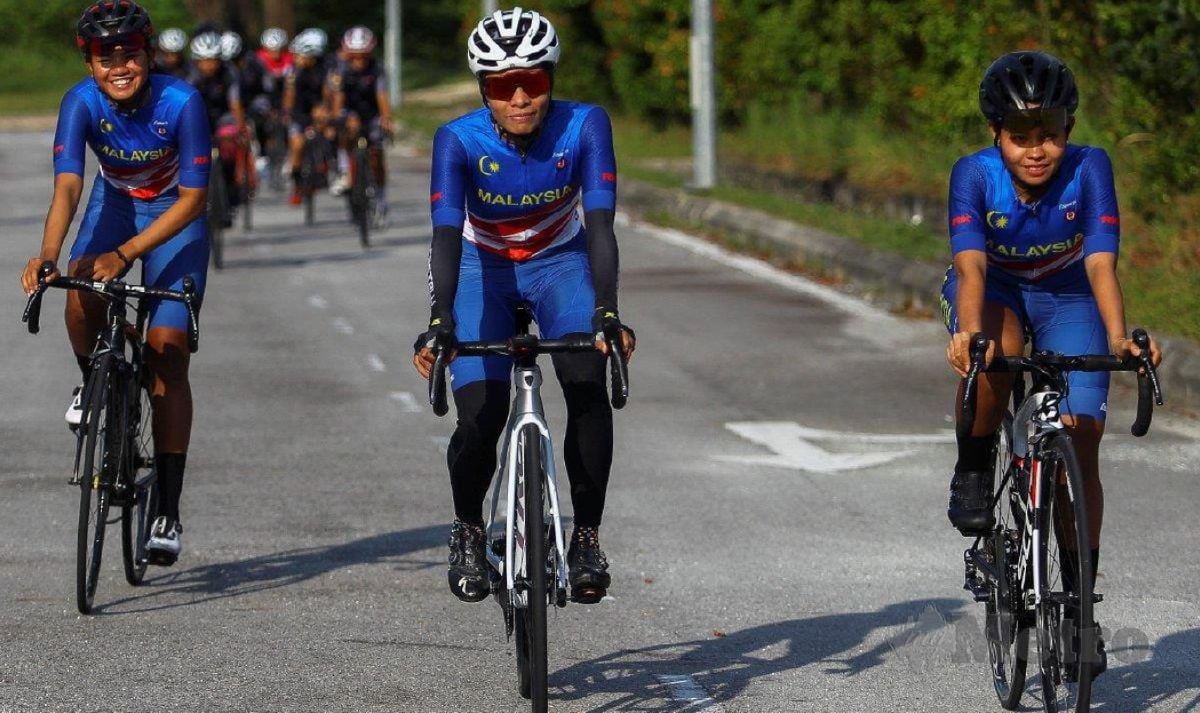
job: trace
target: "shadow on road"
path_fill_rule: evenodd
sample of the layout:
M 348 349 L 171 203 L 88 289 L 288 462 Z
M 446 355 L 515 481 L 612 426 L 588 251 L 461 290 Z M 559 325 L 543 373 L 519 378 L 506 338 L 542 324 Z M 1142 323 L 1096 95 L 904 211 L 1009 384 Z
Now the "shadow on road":
M 1200 627 L 1166 635 L 1156 642 L 1148 652 L 1144 648 L 1132 647 L 1122 648 L 1119 642 L 1110 643 L 1110 660 L 1130 661 L 1129 665 L 1117 666 L 1113 661 L 1108 672 L 1097 679 L 1091 709 L 1097 713 L 1140 713 L 1150 711 L 1170 710 L 1179 713 L 1195 713 L 1200 710 Z M 1182 693 L 1190 694 L 1191 698 L 1177 702 L 1170 700 Z
M 921 599 L 890 605 L 876 611 L 826 615 L 759 626 L 717 637 L 624 650 L 576 664 L 551 674 L 552 698 L 575 701 L 601 693 L 618 696 L 592 711 L 629 710 L 700 710 L 705 704 L 679 695 L 675 701 L 671 688 L 683 676 L 689 676 L 714 702 L 727 702 L 739 697 L 753 680 L 815 664 L 822 665 L 826 673 L 853 677 L 880 664 L 895 648 L 895 643 L 926 627 L 926 611 L 937 610 L 941 627 L 951 626 L 964 602 L 952 599 Z M 858 650 L 874 630 L 904 625 L 911 629 L 867 649 Z
M 96 615 L 118 615 L 190 606 L 214 600 L 245 595 L 297 584 L 348 566 L 392 563 L 398 565 L 413 566 L 398 560 L 408 555 L 444 545 L 447 528 L 443 524 L 377 535 L 337 545 L 297 549 L 234 561 L 201 566 L 148 578 L 138 594 L 95 607 Z M 435 566 L 420 564 L 420 568 Z M 444 566 L 440 559 L 436 566 Z

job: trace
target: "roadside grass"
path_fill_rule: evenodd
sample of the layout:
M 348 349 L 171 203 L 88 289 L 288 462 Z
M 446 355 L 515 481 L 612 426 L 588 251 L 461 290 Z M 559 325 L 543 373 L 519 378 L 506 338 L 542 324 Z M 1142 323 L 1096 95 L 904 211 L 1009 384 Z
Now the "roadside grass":
M 77 52 L 18 43 L 0 53 L 0 115 L 52 114 L 56 112 L 64 92 L 85 76 L 85 68 Z

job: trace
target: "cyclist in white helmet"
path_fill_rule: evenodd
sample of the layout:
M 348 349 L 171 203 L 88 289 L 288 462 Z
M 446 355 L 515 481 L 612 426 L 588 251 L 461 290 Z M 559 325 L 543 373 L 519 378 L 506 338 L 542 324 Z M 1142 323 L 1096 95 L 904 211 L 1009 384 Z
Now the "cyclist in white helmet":
M 328 39 L 326 33 L 316 28 L 311 28 L 298 33 L 289 46 L 294 56 L 294 64 L 285 77 L 285 86 L 283 98 L 283 112 L 289 123 L 290 168 L 293 181 L 293 191 L 289 198 L 289 205 L 300 205 L 303 199 L 300 174 L 302 154 L 306 140 L 316 140 L 320 134 L 322 147 L 332 147 L 336 138 L 330 120 L 331 91 L 325 61 Z
M 187 34 L 181 29 L 173 27 L 164 29 L 157 37 L 154 70 L 156 72 L 167 74 L 180 78 L 186 78 L 188 71 L 188 67 L 184 54 L 188 44 Z
M 429 273 L 431 315 L 428 330 L 417 339 L 414 366 L 428 379 L 437 346 L 452 348 L 456 341 L 503 340 L 515 334 L 514 307 L 521 302 L 531 303 L 542 337 L 620 332 L 626 356 L 634 351 L 633 333 L 621 324 L 617 309 L 618 253 L 613 229 L 617 178 L 610 119 L 602 107 L 550 98 L 561 47 L 552 24 L 543 16 L 517 8 L 493 14 L 480 22 L 468 39 L 468 62 L 479 83 L 484 106 L 441 126 L 434 138 L 430 195 L 433 229 Z M 458 419 L 447 453 L 455 517 L 451 530 L 448 581 L 453 594 L 465 601 L 481 601 L 488 593 L 482 505 L 497 462 L 496 447 L 508 417 L 510 360 L 502 357 L 452 357 L 450 378 Z M 567 558 L 573 599 L 589 603 L 600 601 L 611 583 L 607 560 L 598 540 L 614 446 L 612 413 L 605 382 L 605 358 L 599 341 L 596 353 L 555 355 L 554 366 L 564 394 L 568 419 L 564 451 L 574 512 L 574 529 Z
M 222 42 L 221 34 L 213 29 L 197 34 L 191 41 L 192 66 L 186 80 L 199 92 L 204 103 L 213 137 L 213 145 L 219 147 L 231 209 L 239 204 L 239 193 L 235 187 L 244 179 L 245 167 L 239 165 L 238 141 L 248 133 L 240 92 L 240 80 L 235 67 L 221 60 Z M 232 209 L 225 222 L 232 224 Z
M 376 201 L 380 219 L 385 219 L 387 212 L 386 185 L 386 168 L 382 146 L 385 137 L 391 135 L 392 123 L 387 70 L 372 56 L 378 42 L 371 30 L 363 26 L 353 26 L 344 33 L 341 44 L 341 53 L 345 64 L 331 76 L 330 82 L 333 98 L 334 117 L 345 120 L 346 136 L 366 135 L 370 144 L 370 162 L 376 186 Z M 343 176 L 347 175 L 349 167 L 345 139 L 339 157 L 339 167 Z M 344 181 L 339 181 L 338 188 L 344 188 Z

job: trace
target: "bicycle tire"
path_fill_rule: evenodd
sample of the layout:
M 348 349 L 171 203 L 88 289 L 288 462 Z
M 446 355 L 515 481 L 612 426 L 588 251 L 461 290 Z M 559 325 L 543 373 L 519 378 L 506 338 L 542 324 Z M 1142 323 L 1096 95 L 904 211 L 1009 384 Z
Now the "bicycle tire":
M 208 200 L 208 224 L 212 263 L 214 268 L 218 270 L 223 269 L 224 265 L 223 253 L 224 243 L 224 223 L 228 208 L 228 203 L 223 173 L 223 165 L 218 154 L 215 151 L 210 166 L 210 174 Z
M 1083 496 L 1082 472 L 1070 436 L 1059 431 L 1048 436 L 1040 455 L 1041 467 L 1056 478 L 1044 480 L 1042 489 L 1048 513 L 1046 531 L 1034 555 L 1040 562 L 1041 581 L 1035 583 L 1041 590 L 1041 602 L 1036 608 L 1036 624 L 1039 648 L 1043 708 L 1046 713 L 1085 713 L 1090 710 L 1091 671 L 1096 643 L 1092 615 L 1093 594 L 1086 500 Z M 1078 605 L 1074 620 L 1086 624 L 1078 628 L 1078 643 L 1071 642 L 1071 631 L 1064 631 L 1062 612 L 1053 595 L 1061 594 L 1063 569 L 1068 566 L 1074 568 L 1076 581 L 1075 601 Z M 1057 515 L 1057 501 L 1064 493 L 1070 500 L 1076 551 L 1083 554 L 1072 559 L 1063 557 L 1061 524 Z M 1065 482 L 1066 488 L 1055 487 L 1060 476 Z
M 524 673 L 521 677 L 521 695 L 531 701 L 531 710 L 535 713 L 545 713 L 547 709 L 547 583 L 543 485 L 545 476 L 541 431 L 534 425 L 525 425 L 521 432 L 523 457 L 521 471 L 525 500 L 524 505 L 525 569 L 527 578 L 526 606 L 515 615 L 519 669 Z M 524 666 L 519 665 L 524 658 Z
M 244 231 L 249 232 L 253 230 L 252 219 L 252 194 L 247 182 L 239 188 L 239 192 L 241 199 L 242 223 L 242 227 Z
M 985 606 L 985 630 L 994 689 L 1001 706 L 1007 710 L 1017 710 L 1024 691 L 1028 658 L 1029 620 L 1015 593 L 1020 592 L 1020 583 L 1015 581 L 1015 573 L 1010 565 L 1016 553 L 1009 550 L 1010 533 L 1017 533 L 1010 496 L 1011 490 L 999 493 L 994 509 L 996 527 L 986 539 L 991 562 L 999 577 L 989 583 L 990 596 Z M 995 437 L 992 482 L 998 484 L 1005 483 L 1005 477 L 1013 467 L 1011 454 L 1012 434 L 1011 416 L 1007 414 Z
M 371 209 L 370 184 L 370 166 L 367 147 L 361 145 L 355 148 L 355 173 L 353 186 L 351 191 L 355 205 L 354 217 L 357 224 L 360 244 L 365 250 L 370 244 L 370 223 L 373 218 Z
M 312 141 L 306 139 L 303 147 L 300 170 L 300 179 L 304 210 L 304 225 L 310 227 L 315 224 L 315 187 L 314 176 L 316 172 L 315 165 L 314 150 Z
M 152 521 L 156 514 L 158 497 L 157 474 L 153 468 L 152 452 L 144 436 L 150 433 L 152 412 L 149 391 L 145 384 L 139 384 L 133 388 L 138 407 L 129 411 L 138 424 L 136 430 L 131 429 L 128 437 L 129 441 L 125 461 L 125 475 L 128 480 L 132 497 L 123 507 L 121 520 L 122 528 L 122 553 L 126 582 L 135 587 L 142 583 L 149 559 L 145 547 Z M 138 476 L 139 470 L 145 469 L 145 474 Z
M 81 431 L 82 448 L 78 455 L 76 474 L 79 481 L 80 495 L 76 549 L 76 605 L 81 614 L 91 614 L 100 571 L 110 499 L 108 476 L 104 471 L 113 458 L 111 447 L 123 432 L 117 418 L 120 397 L 114 387 L 115 371 L 115 358 L 110 354 L 100 358 L 93 367 L 86 389 L 87 399 Z

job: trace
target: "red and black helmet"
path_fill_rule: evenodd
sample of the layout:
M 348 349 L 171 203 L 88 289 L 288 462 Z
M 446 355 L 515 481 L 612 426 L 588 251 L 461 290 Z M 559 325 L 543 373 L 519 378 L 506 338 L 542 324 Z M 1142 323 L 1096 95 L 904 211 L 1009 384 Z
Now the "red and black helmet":
M 122 45 L 129 49 L 150 48 L 154 32 L 149 13 L 141 6 L 132 0 L 100 0 L 85 10 L 76 25 L 76 39 L 78 47 L 85 57 L 102 53 L 106 47 Z

